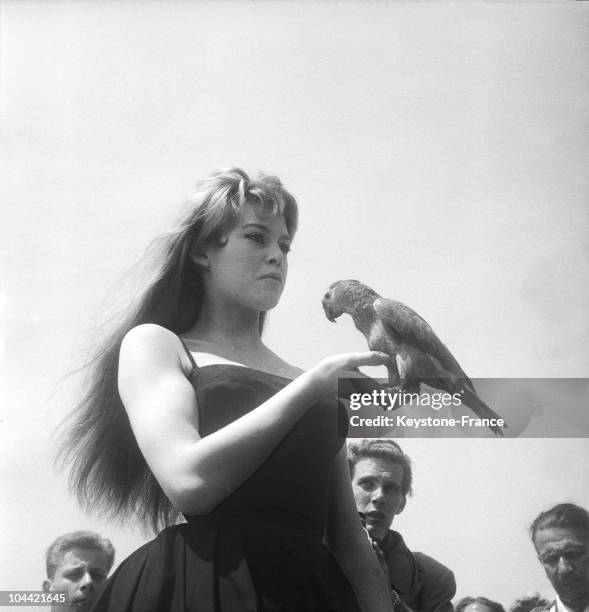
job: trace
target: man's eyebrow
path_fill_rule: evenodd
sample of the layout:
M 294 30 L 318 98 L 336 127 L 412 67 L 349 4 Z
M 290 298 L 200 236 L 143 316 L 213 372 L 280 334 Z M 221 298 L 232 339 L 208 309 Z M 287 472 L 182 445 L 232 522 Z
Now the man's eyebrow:
M 269 227 L 263 224 L 257 223 L 249 223 L 247 224 L 242 226 L 242 229 L 253 228 L 259 229 L 267 232 L 271 231 Z M 291 237 L 287 234 L 283 234 L 278 238 L 283 239 L 291 240 Z

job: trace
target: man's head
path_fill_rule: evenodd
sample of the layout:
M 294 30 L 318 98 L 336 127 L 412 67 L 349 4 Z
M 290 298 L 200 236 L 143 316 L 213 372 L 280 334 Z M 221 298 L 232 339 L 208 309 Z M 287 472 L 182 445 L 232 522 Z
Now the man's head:
M 348 445 L 348 461 L 357 510 L 365 516 L 366 526 L 372 538 L 378 541 L 385 537 L 395 516 L 401 513 L 405 506 L 407 495 L 411 494 L 412 473 L 410 460 L 403 452 L 397 443 L 389 439 L 366 439 L 362 440 L 349 440 Z
M 43 591 L 65 591 L 70 605 L 57 608 L 61 610 L 76 611 L 83 611 L 89 608 L 97 591 L 105 581 L 114 561 L 114 549 L 110 541 L 101 537 L 97 534 L 87 531 L 78 531 L 60 536 L 49 548 L 46 555 L 47 578 L 43 583 Z
M 573 609 L 582 609 L 589 604 L 589 513 L 585 509 L 573 504 L 566 503 L 558 505 L 538 515 L 530 528 L 530 533 L 540 561 L 544 568 L 547 576 L 562 602 Z
M 535 593 L 535 594 L 523 596 L 515 600 L 509 609 L 509 612 L 530 612 L 536 608 L 541 607 L 541 608 L 550 607 L 550 603 L 546 598 L 541 597 L 539 593 Z
M 499 603 L 482 596 L 474 597 L 468 597 L 461 598 L 454 608 L 455 612 L 505 612 L 503 606 Z

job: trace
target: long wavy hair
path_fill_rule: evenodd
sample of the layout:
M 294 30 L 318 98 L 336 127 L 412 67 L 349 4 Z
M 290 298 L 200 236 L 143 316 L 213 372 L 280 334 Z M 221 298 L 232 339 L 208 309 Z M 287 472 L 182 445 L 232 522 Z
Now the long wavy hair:
M 188 210 L 178 223 L 155 239 L 145 255 L 156 255 L 154 268 L 143 283 L 141 292 L 115 321 L 88 363 L 84 391 L 79 402 L 67 419 L 57 458 L 63 467 L 69 467 L 70 486 L 83 508 L 122 521 L 138 519 L 142 525 L 156 531 L 177 521 L 180 515 L 165 495 L 140 452 L 119 394 L 117 384 L 119 351 L 122 340 L 128 331 L 139 324 L 156 323 L 180 335 L 191 329 L 198 319 L 203 297 L 200 266 L 192 260 L 191 254 L 212 244 L 223 244 L 227 233 L 236 225 L 241 210 L 245 204 L 259 205 L 283 216 L 290 236 L 294 236 L 297 227 L 298 211 L 296 200 L 283 186 L 277 177 L 260 174 L 252 179 L 240 168 L 216 171 L 198 184 L 195 196 L 187 203 Z M 265 313 L 260 314 L 260 334 L 263 328 Z

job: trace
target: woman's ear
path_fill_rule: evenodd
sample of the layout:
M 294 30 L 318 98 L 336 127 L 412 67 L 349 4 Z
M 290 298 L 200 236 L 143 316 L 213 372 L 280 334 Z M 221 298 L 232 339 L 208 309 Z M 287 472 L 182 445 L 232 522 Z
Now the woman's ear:
M 200 248 L 201 249 L 193 249 L 190 254 L 190 259 L 196 264 L 206 268 L 210 268 L 210 263 L 209 259 L 208 254 L 204 249 Z

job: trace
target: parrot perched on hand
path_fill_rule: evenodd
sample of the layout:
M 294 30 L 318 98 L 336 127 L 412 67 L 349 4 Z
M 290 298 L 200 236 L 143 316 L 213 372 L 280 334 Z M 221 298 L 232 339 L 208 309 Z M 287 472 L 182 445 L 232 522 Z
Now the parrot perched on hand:
M 356 280 L 342 280 L 331 284 L 321 300 L 327 318 L 332 322 L 346 312 L 351 316 L 357 328 L 364 334 L 370 350 L 384 352 L 392 358 L 386 365 L 391 387 L 409 393 L 419 393 L 421 383 L 451 393 L 461 393 L 462 403 L 468 406 L 479 418 L 496 419 L 502 418 L 479 398 L 471 381 L 445 345 L 437 336 L 425 320 L 410 308 L 399 302 L 381 297 L 372 289 Z M 499 426 L 490 428 L 498 435 L 504 435 Z

